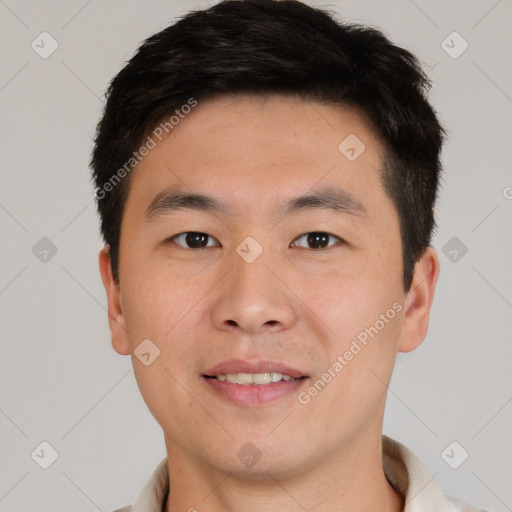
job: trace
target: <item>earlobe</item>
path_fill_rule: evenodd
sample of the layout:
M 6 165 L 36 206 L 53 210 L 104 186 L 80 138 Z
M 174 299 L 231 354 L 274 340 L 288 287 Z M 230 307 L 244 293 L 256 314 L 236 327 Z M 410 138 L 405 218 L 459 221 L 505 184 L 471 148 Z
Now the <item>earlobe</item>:
M 130 354 L 130 346 L 127 332 L 125 328 L 125 321 L 120 298 L 120 290 L 119 286 L 115 281 L 113 277 L 110 254 L 108 244 L 99 252 L 99 265 L 102 281 L 107 295 L 108 307 L 108 320 L 111 333 L 111 339 L 112 345 L 115 351 L 122 355 L 126 355 Z
M 398 347 L 398 351 L 403 352 L 408 352 L 413 350 L 419 346 L 424 339 L 427 333 L 430 312 L 434 296 L 436 284 L 439 276 L 440 268 L 437 253 L 433 247 L 428 247 L 415 265 L 412 285 L 407 295 L 404 306 L 404 313 L 402 329 Z

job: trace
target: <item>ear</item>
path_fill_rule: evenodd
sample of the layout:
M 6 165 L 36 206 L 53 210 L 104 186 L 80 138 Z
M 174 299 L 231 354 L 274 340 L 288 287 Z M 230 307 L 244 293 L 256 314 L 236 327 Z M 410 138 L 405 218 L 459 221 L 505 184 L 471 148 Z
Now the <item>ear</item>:
M 434 296 L 435 288 L 440 273 L 439 259 L 437 253 L 433 247 L 428 247 L 415 265 L 412 285 L 405 299 L 404 314 L 402 328 L 398 348 L 398 352 L 408 352 L 413 350 L 419 346 L 427 334 L 430 311 Z
M 99 252 L 99 266 L 102 280 L 106 291 L 108 304 L 108 318 L 111 335 L 111 339 L 112 345 L 115 351 L 122 355 L 126 355 L 130 354 L 130 346 L 128 337 L 128 333 L 125 328 L 125 322 L 122 309 L 120 297 L 120 287 L 115 281 L 113 277 L 110 254 L 108 244 Z

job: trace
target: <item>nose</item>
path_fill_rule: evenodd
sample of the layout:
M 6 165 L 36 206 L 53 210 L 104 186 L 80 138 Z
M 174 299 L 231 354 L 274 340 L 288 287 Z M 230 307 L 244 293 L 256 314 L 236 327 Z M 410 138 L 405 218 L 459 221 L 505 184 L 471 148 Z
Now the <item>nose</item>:
M 250 264 L 236 253 L 233 258 L 234 266 L 223 281 L 212 309 L 212 320 L 218 329 L 233 331 L 239 331 L 251 335 L 275 332 L 290 328 L 297 321 L 298 313 L 297 299 L 287 285 L 283 264 L 275 258 L 271 260 L 265 252 Z

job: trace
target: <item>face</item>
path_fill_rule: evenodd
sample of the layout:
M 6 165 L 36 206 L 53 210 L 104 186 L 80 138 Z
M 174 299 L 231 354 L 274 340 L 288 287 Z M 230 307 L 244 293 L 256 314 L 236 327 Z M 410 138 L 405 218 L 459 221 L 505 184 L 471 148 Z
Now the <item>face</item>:
M 108 296 L 114 349 L 123 354 L 132 354 L 135 375 L 145 402 L 164 431 L 168 453 L 221 471 L 259 475 L 271 472 L 286 475 L 319 465 L 341 453 L 359 449 L 380 434 L 386 392 L 397 351 L 409 351 L 424 339 L 437 271 L 435 252 L 430 249 L 417 265 L 413 287 L 407 294 L 402 287 L 403 265 L 398 214 L 381 181 L 382 146 L 364 119 L 355 111 L 289 97 L 231 96 L 200 103 L 134 168 L 121 228 L 119 287 L 113 282 L 106 251 L 100 255 L 101 269 Z

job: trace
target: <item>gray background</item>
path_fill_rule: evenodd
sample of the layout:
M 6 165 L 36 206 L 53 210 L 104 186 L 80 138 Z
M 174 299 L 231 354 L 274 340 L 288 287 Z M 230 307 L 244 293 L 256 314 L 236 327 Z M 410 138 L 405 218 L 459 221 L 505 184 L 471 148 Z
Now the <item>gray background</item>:
M 162 433 L 140 397 L 128 357 L 119 356 L 111 349 L 104 292 L 98 272 L 97 255 L 101 245 L 89 178 L 88 162 L 93 131 L 98 120 L 107 83 L 133 53 L 140 42 L 189 9 L 208 6 L 205 1 L 38 1 L 0 0 L 2 62 L 0 84 L 1 126 L 1 168 L 0 213 L 2 234 L 0 288 L 2 330 L 0 368 L 0 511 L 108 511 L 132 501 L 165 452 Z M 416 351 L 399 357 L 389 393 L 384 432 L 406 444 L 422 459 L 443 491 L 497 512 L 512 510 L 512 342 L 511 210 L 512 206 L 511 139 L 511 1 L 410 1 L 314 2 L 337 10 L 341 17 L 381 27 L 395 42 L 417 53 L 435 83 L 431 98 L 450 134 L 444 154 L 445 175 L 438 207 L 439 226 L 434 243 L 440 254 L 442 268 L 427 341 Z M 45 440 L 58 452 L 58 459 L 47 469 L 42 469 L 30 455 Z M 454 440 L 470 455 L 458 469 L 452 469 L 440 454 Z M 448 55 L 440 44 L 455 30 L 470 44 L 458 59 Z M 53 54 L 44 60 L 30 46 L 46 30 L 60 45 Z M 51 240 L 58 252 L 44 255 L 37 243 L 43 236 Z M 458 37 L 446 40 L 452 53 L 463 48 Z M 449 462 L 461 461 L 462 448 L 456 447 Z

